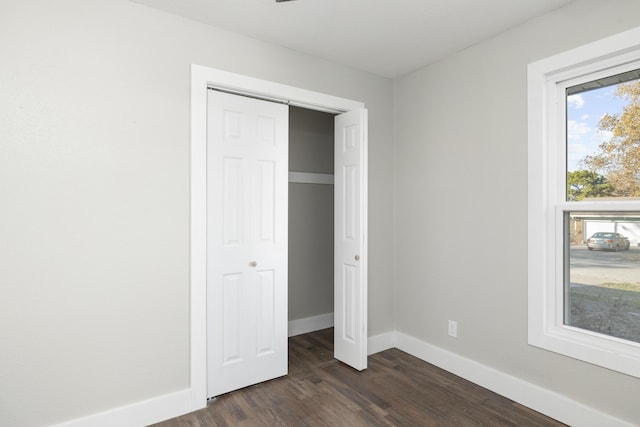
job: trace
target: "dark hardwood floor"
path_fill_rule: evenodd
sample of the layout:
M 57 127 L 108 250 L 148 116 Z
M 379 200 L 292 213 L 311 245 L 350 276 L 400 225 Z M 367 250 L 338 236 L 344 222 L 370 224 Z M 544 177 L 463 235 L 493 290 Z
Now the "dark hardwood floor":
M 333 328 L 289 338 L 289 375 L 220 396 L 209 403 L 207 408 L 154 425 L 158 427 L 243 426 L 458 426 L 562 426 L 565 425 L 396 349 L 387 350 L 369 357 L 367 370 L 359 372 L 333 359 Z

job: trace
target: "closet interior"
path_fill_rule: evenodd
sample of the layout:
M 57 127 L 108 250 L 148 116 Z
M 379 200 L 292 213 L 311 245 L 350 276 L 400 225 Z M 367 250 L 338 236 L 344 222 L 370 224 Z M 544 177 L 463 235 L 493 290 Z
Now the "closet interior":
M 333 182 L 334 166 L 334 114 L 311 110 L 291 106 L 289 112 L 289 217 L 288 250 L 288 306 L 289 336 L 333 326 L 334 296 L 334 190 Z

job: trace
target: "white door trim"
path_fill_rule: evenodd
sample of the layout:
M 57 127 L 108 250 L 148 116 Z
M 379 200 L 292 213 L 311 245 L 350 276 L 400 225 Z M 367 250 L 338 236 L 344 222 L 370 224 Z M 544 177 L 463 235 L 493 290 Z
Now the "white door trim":
M 190 341 L 190 382 L 192 409 L 196 410 L 206 406 L 207 392 L 206 351 L 206 241 L 206 183 L 207 169 L 206 158 L 207 88 L 212 87 L 237 93 L 286 102 L 293 105 L 315 110 L 339 113 L 364 108 L 364 103 L 324 94 L 238 74 L 197 65 L 191 65 L 191 127 L 190 182 L 191 197 L 190 206 Z

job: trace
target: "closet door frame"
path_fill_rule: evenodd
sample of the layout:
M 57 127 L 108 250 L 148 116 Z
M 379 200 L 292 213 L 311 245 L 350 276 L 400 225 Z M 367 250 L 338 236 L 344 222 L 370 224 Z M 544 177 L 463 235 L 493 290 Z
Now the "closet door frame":
M 190 169 L 191 210 L 190 237 L 190 373 L 191 411 L 206 407 L 207 398 L 206 297 L 206 252 L 207 248 L 206 231 L 206 183 L 207 161 L 206 151 L 207 89 L 213 88 L 238 94 L 287 103 L 294 106 L 337 114 L 365 108 L 364 103 L 281 84 L 225 71 L 197 65 L 191 65 L 191 146 Z

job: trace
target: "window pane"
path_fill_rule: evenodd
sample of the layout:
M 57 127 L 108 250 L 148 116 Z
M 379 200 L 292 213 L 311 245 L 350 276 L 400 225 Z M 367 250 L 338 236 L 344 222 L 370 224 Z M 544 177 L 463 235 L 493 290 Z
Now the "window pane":
M 588 82 L 567 88 L 566 95 L 567 200 L 572 201 L 599 198 L 640 198 L 640 70 L 633 70 L 625 73 Z
M 565 243 L 566 262 L 568 266 L 564 288 L 565 307 L 563 324 L 640 343 L 640 212 L 571 212 L 565 214 Z

